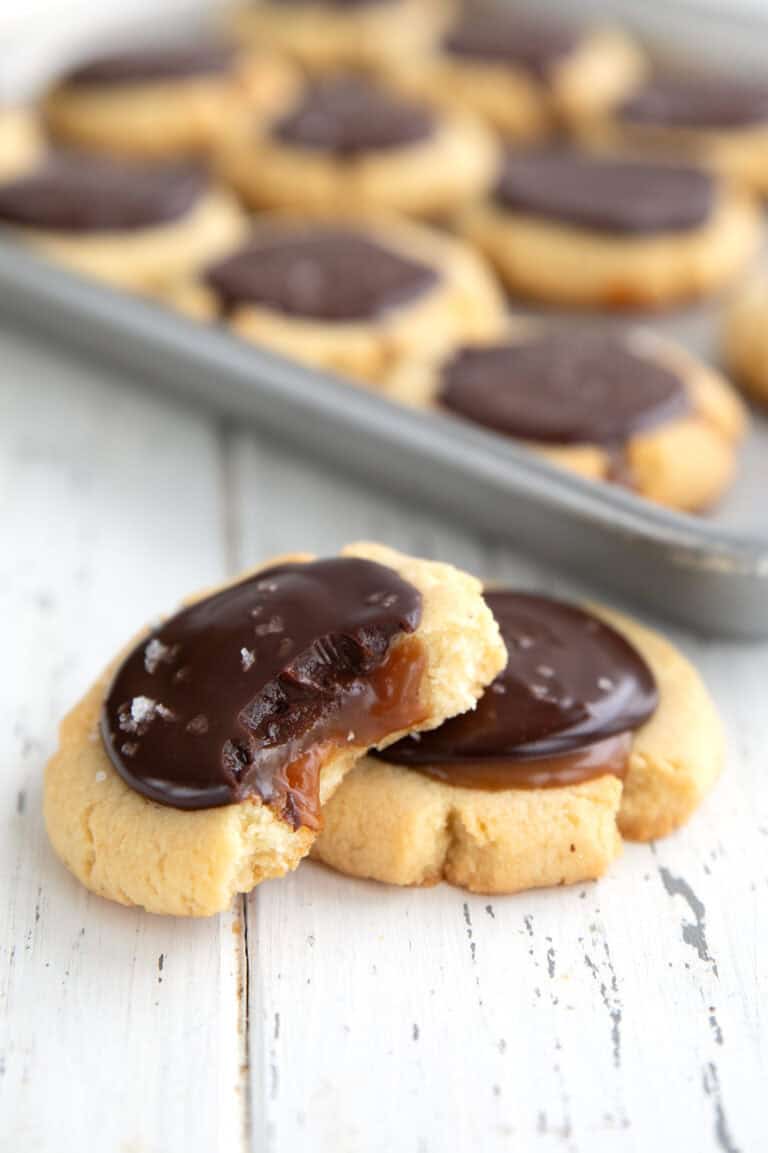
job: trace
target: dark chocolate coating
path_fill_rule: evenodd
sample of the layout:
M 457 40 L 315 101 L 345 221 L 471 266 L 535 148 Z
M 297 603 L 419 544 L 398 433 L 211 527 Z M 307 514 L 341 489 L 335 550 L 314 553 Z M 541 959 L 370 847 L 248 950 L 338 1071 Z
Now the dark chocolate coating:
M 225 74 L 231 67 L 234 57 L 234 50 L 227 45 L 209 43 L 167 47 L 148 47 L 107 54 L 88 61 L 74 69 L 65 76 L 63 83 L 79 86 L 116 86 L 188 79 L 203 76 Z
M 340 157 L 352 157 L 366 152 L 387 150 L 409 146 L 429 138 L 433 134 L 435 123 L 432 114 L 425 106 L 392 94 L 359 78 L 343 77 L 311 83 L 295 108 L 273 126 L 273 136 L 282 142 L 299 148 L 326 151 Z
M 521 67 L 542 79 L 578 46 L 579 34 L 565 25 L 520 14 L 502 4 L 492 6 L 469 11 L 445 36 L 442 47 L 445 53 L 475 61 L 484 61 L 495 64 L 509 64 Z
M 563 445 L 592 443 L 613 446 L 625 443 L 632 435 L 687 414 L 691 408 L 682 378 L 654 359 L 636 354 L 626 340 L 610 334 L 586 329 L 554 333 L 521 342 L 461 348 L 443 368 L 438 400 L 441 405 L 480 425 L 523 440 Z
M 768 85 L 709 76 L 704 78 L 659 76 L 650 80 L 626 100 L 619 108 L 619 118 L 630 123 L 650 127 L 686 128 L 703 130 L 712 129 L 745 128 L 768 123 Z
M 160 803 L 183 809 L 209 808 L 242 801 L 253 794 L 273 805 L 294 825 L 305 823 L 304 814 L 282 778 L 286 767 L 330 737 L 343 742 L 358 718 L 364 732 L 370 727 L 369 715 L 381 697 L 374 690 L 376 672 L 384 668 L 393 639 L 416 630 L 421 617 L 421 594 L 390 568 L 360 558 L 336 558 L 303 563 L 288 563 L 260 572 L 179 612 L 144 638 L 118 668 L 105 699 L 100 726 L 105 747 L 117 771 L 132 788 Z
M 464 762 L 515 762 L 567 756 L 606 739 L 631 732 L 648 720 L 659 703 L 654 675 L 632 645 L 612 627 L 582 609 L 543 596 L 503 590 L 489 590 L 484 596 L 498 623 L 508 651 L 508 665 L 485 692 L 475 710 L 449 720 L 435 730 L 404 738 L 378 755 L 386 761 L 407 766 L 459 766 Z
M 406 257 L 352 230 L 308 225 L 295 228 L 267 230 L 259 233 L 249 245 L 208 269 L 204 277 L 227 312 L 239 304 L 253 304 L 291 315 L 333 322 L 343 322 L 372 319 L 433 289 L 439 282 L 439 275 L 433 268 Z
M 202 170 L 188 165 L 153 165 L 131 163 L 83 154 L 62 153 L 53 156 L 38 169 L 0 185 L 0 223 L 49 231 L 80 233 L 136 230 L 175 221 L 192 210 L 207 188 L 208 179 Z
M 711 175 L 695 168 L 583 155 L 559 150 L 508 152 L 495 192 L 496 202 L 516 212 L 569 223 L 584 229 L 611 233 L 640 235 L 692 230 L 705 224 L 711 216 L 715 200 L 715 185 Z

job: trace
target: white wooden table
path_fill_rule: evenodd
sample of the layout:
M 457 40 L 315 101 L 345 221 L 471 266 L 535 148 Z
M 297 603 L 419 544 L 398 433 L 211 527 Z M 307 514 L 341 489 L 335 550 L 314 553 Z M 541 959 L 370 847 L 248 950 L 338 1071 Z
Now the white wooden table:
M 0 1149 L 9 1153 L 238 1153 L 242 1150 L 325 1153 L 460 1153 L 465 1151 L 747 1153 L 768 1148 L 765 1026 L 768 937 L 768 650 L 676 638 L 699 664 L 728 722 L 730 750 L 727 774 L 693 822 L 675 837 L 651 847 L 630 846 L 609 877 L 596 885 L 489 900 L 446 887 L 406 892 L 351 880 L 309 863 L 288 879 L 265 884 L 225 917 L 195 922 L 154 917 L 93 898 L 66 873 L 47 845 L 40 810 L 42 768 L 56 740 L 56 724 L 125 637 L 187 592 L 287 548 L 332 552 L 344 541 L 365 536 L 544 589 L 579 593 L 574 584 L 454 524 L 351 482 L 152 392 L 8 331 L 0 331 L 0 813 Z

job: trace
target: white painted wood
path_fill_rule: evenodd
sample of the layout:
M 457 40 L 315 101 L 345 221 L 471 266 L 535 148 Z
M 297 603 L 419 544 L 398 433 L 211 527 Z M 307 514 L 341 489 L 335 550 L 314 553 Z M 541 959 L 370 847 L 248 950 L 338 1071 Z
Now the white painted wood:
M 42 765 L 54 745 L 57 721 L 131 632 L 194 587 L 220 578 L 224 571 L 219 456 L 215 429 L 146 394 L 105 386 L 97 369 L 62 362 L 61 354 L 0 333 L 0 599 L 3 625 L 0 711 L 0 1148 L 18 1153 L 99 1149 L 105 1153 L 192 1153 L 239 1149 L 242 1121 L 237 995 L 239 942 L 232 917 L 197 923 L 154 917 L 91 897 L 64 871 L 47 845 L 40 812 Z
M 241 431 L 222 434 L 205 419 L 125 386 L 104 386 L 97 371 L 3 333 L 0 337 L 0 579 L 4 648 L 0 702 L 0 846 L 2 967 L 0 971 L 0 1146 L 17 1152 L 194 1153 L 198 1150 L 345 1153 L 500 1151 L 606 1153 L 748 1153 L 766 1147 L 768 1124 L 760 1093 L 768 1072 L 761 1018 L 766 1000 L 768 790 L 765 783 L 767 649 L 709 644 L 676 635 L 706 675 L 726 718 L 730 739 L 729 770 L 690 826 L 654 848 L 633 846 L 600 885 L 496 899 L 469 896 L 448 887 L 406 892 L 346 879 L 307 863 L 293 877 L 264 885 L 246 901 L 249 1036 L 239 1035 L 238 964 L 241 941 L 230 918 L 192 924 L 153 918 L 88 897 L 47 850 L 39 814 L 40 773 L 59 718 L 125 635 L 183 593 L 234 567 L 295 549 L 329 552 L 348 540 L 368 536 L 526 584 L 579 595 L 574 584 L 429 513 L 289 456 Z M 251 1073 L 239 1084 L 241 1053 Z

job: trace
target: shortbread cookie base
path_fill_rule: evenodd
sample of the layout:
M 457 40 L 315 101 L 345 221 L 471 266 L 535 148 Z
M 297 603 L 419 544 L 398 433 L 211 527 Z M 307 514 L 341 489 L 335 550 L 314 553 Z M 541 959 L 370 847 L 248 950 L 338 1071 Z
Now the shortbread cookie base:
M 714 504 L 728 488 L 735 471 L 738 447 L 746 432 L 749 420 L 744 405 L 726 379 L 676 345 L 644 331 L 634 334 L 636 341 L 648 347 L 646 352 L 683 378 L 693 404 L 691 414 L 632 437 L 625 448 L 626 464 L 639 494 L 654 502 L 685 511 L 700 511 Z M 437 408 L 441 359 L 418 358 L 404 362 L 386 381 L 383 389 L 391 399 L 416 407 Z M 592 480 L 608 479 L 615 462 L 605 448 L 590 444 L 559 446 L 519 441 L 553 462 Z M 512 322 L 504 339 L 523 339 L 537 330 L 534 323 Z
M 55 140 L 71 146 L 125 156 L 169 159 L 208 153 L 229 130 L 233 119 L 246 109 L 253 115 L 274 115 L 291 100 L 299 85 L 293 68 L 283 60 L 262 54 L 252 54 L 239 61 L 230 74 L 121 85 L 90 85 L 64 84 L 53 90 L 45 100 L 44 113 L 48 128 Z
M 178 220 L 154 227 L 122 231 L 104 231 L 89 233 L 56 233 L 24 228 L 9 230 L 20 240 L 39 250 L 43 255 L 76 271 L 124 289 L 153 293 L 177 281 L 197 268 L 225 254 L 241 240 L 247 229 L 246 218 L 228 192 L 215 190 L 206 194 L 190 212 Z
M 44 144 L 35 115 L 23 108 L 0 108 L 0 182 L 11 180 L 33 167 L 43 154 Z
M 104 695 L 114 669 L 112 665 L 62 722 L 59 747 L 46 768 L 44 799 L 45 821 L 53 847 L 70 870 L 89 890 L 123 904 L 142 906 L 150 912 L 194 916 L 210 915 L 227 907 L 236 893 L 248 891 L 261 881 L 291 871 L 308 852 L 315 835 L 307 828 L 294 829 L 257 798 L 214 809 L 185 811 L 157 804 L 130 788 L 111 765 L 97 729 Z M 421 689 L 422 729 L 436 727 L 445 718 L 470 708 L 507 659 L 495 620 L 482 599 L 480 582 L 450 566 L 416 559 L 379 545 L 357 544 L 344 549 L 344 555 L 365 557 L 393 568 L 423 593 L 422 619 L 417 632 L 427 663 Z M 365 749 L 351 743 L 338 750 L 321 771 L 321 802 L 325 802 Z M 383 745 L 404 734 L 392 732 Z M 309 555 L 278 560 L 310 560 Z
M 408 356 L 427 352 L 439 353 L 466 339 L 492 337 L 502 331 L 505 323 L 505 303 L 498 284 L 486 263 L 461 241 L 435 233 L 423 227 L 401 222 L 354 219 L 351 223 L 362 226 L 372 238 L 412 259 L 422 260 L 441 271 L 441 281 L 434 290 L 370 320 L 332 323 L 293 316 L 247 303 L 234 308 L 228 319 L 233 329 L 242 337 L 306 364 L 377 387 Z M 218 320 L 219 310 L 214 294 L 199 280 L 189 280 L 174 286 L 170 302 L 183 311 L 201 320 Z
M 568 224 L 510 211 L 490 201 L 466 212 L 461 229 L 493 263 L 512 294 L 543 302 L 571 307 L 597 306 L 620 311 L 646 310 L 704 296 L 728 285 L 757 254 L 761 235 L 761 219 L 756 205 L 747 195 L 724 191 L 710 220 L 701 227 L 688 231 L 632 237 L 582 229 Z
M 716 778 L 723 758 L 723 737 L 719 719 L 700 678 L 688 661 L 664 638 L 616 612 L 590 606 L 628 638 L 648 662 L 658 681 L 660 703 L 655 715 L 635 734 L 626 782 L 609 775 L 562 788 L 489 791 L 452 786 L 414 770 L 371 758 L 361 760 L 324 808 L 324 826 L 311 854 L 342 873 L 402 885 L 429 885 L 442 879 L 479 893 L 510 893 L 530 888 L 575 883 L 600 877 L 621 850 L 621 836 L 642 841 L 665 835 L 688 819 Z
M 373 70 L 390 61 L 401 59 L 404 54 L 416 54 L 424 50 L 448 19 L 451 7 L 442 0 L 408 0 L 355 7 L 316 3 L 285 5 L 264 0 L 260 3 L 242 3 L 232 12 L 231 25 L 239 41 L 246 46 L 271 47 L 284 53 L 310 72 L 321 73 L 347 68 Z
M 585 115 L 611 105 L 634 86 L 644 71 L 644 59 L 634 43 L 621 33 L 611 30 L 597 30 L 585 37 L 568 58 L 555 67 L 546 84 L 530 72 L 513 64 L 474 60 L 437 51 L 419 60 L 409 57 L 393 62 L 394 73 L 404 87 L 415 95 L 433 99 L 448 108 L 470 110 L 507 139 L 519 142 L 530 142 L 550 136 L 563 116 L 572 117 L 578 111 Z
M 319 149 L 294 147 L 271 136 L 267 126 L 260 131 L 247 117 L 238 125 L 219 151 L 218 165 L 221 176 L 253 210 L 303 211 L 313 214 L 392 212 L 423 219 L 439 219 L 457 211 L 486 192 L 494 176 L 498 156 L 494 140 L 482 125 L 462 115 L 443 114 L 432 135 L 422 142 L 340 158 Z
M 725 357 L 735 379 L 753 397 L 764 404 L 768 402 L 768 280 L 761 274 L 750 279 L 736 294 L 727 312 L 724 333 Z

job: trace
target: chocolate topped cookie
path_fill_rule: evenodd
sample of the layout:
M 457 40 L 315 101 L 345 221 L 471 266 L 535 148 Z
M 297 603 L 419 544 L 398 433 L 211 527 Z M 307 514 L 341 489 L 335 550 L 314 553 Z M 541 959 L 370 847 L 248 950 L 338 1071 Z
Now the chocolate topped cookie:
M 433 267 L 407 257 L 358 232 L 336 228 L 307 226 L 293 230 L 265 231 L 239 252 L 208 269 L 204 278 L 227 311 L 239 304 L 253 304 L 293 316 L 335 322 L 361 321 L 377 317 L 433 290 L 439 282 L 439 275 Z
M 630 745 L 625 738 L 648 720 L 659 704 L 653 673 L 630 643 L 606 623 L 577 607 L 537 595 L 491 589 L 484 596 L 498 623 L 508 652 L 508 663 L 480 700 L 477 708 L 426 734 L 405 738 L 380 755 L 388 762 L 419 769 L 448 782 L 477 788 L 550 787 L 590 779 L 608 772 L 625 775 Z
M 426 730 L 471 707 L 505 662 L 506 652 L 478 581 L 448 565 L 423 561 L 374 544 L 357 544 L 330 560 L 286 556 L 198 599 L 144 635 L 106 671 L 61 726 L 61 745 L 46 769 L 45 816 L 50 838 L 65 863 L 92 891 L 125 904 L 137 904 L 157 913 L 205 915 L 226 909 L 235 894 L 296 867 L 309 850 L 321 823 L 321 809 L 345 775 L 370 746 L 383 747 L 415 729 Z
M 579 35 L 572 29 L 562 24 L 525 16 L 500 3 L 468 12 L 446 34 L 441 43 L 442 52 L 471 60 L 484 61 L 500 64 L 509 64 L 524 68 L 540 78 L 545 78 L 554 66 L 575 50 L 579 42 Z
M 239 802 L 255 793 L 295 826 L 319 824 L 319 758 L 306 758 L 308 750 L 323 749 L 329 739 L 374 743 L 396 726 L 394 715 L 402 702 L 404 725 L 412 721 L 421 665 L 415 653 L 411 668 L 390 658 L 393 639 L 414 632 L 421 618 L 421 594 L 391 569 L 364 559 L 351 557 L 275 566 L 183 610 L 142 641 L 119 667 L 106 697 L 101 725 L 105 747 L 117 771 L 131 787 L 161 803 L 189 810 Z
M 231 46 L 213 43 L 203 43 L 163 48 L 147 47 L 108 54 L 94 58 L 76 67 L 65 76 L 63 83 L 68 85 L 106 87 L 141 84 L 224 74 L 233 67 L 235 52 Z
M 275 124 L 273 130 L 276 139 L 296 147 L 323 150 L 339 156 L 354 156 L 360 153 L 406 147 L 428 139 L 435 129 L 435 119 L 426 106 L 385 91 L 358 78 L 341 77 L 314 83 L 304 92 L 297 106 Z
M 154 227 L 180 219 L 190 212 L 207 191 L 208 180 L 202 169 L 188 165 L 150 166 L 73 153 L 62 153 L 52 156 L 39 167 L 0 186 L 0 222 L 14 226 L 54 232 L 91 233 L 106 231 L 129 231 Z
M 528 340 L 463 348 L 443 366 L 438 402 L 444 407 L 482 425 L 520 439 L 549 444 L 584 444 L 623 445 L 635 434 L 690 414 L 691 402 L 681 376 L 654 358 L 636 353 L 626 339 L 598 330 L 588 330 L 546 334 Z
M 690 77 L 660 76 L 651 79 L 620 104 L 617 115 L 622 120 L 639 126 L 699 129 L 738 129 L 758 125 L 768 125 L 768 85 L 709 76 L 701 78 Z
M 635 234 L 659 234 L 697 229 L 711 217 L 715 201 L 715 185 L 711 175 L 698 169 L 627 160 L 592 157 L 564 151 L 510 152 L 505 159 L 495 191 L 496 201 L 505 208 L 599 232 Z

